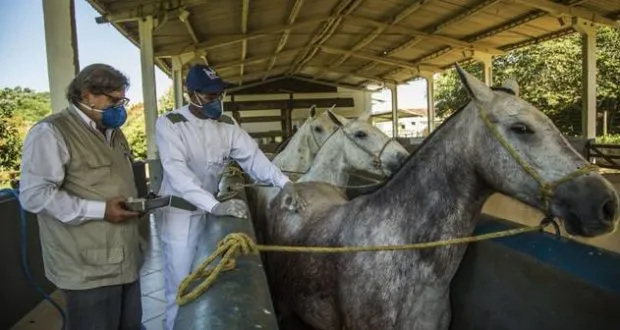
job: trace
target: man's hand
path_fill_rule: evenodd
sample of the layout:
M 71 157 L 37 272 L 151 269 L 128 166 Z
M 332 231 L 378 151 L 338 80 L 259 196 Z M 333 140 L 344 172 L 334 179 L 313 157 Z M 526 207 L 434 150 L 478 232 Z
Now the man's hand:
M 287 182 L 282 189 L 285 195 L 285 199 L 284 202 L 283 207 L 290 211 L 294 211 L 295 212 L 299 210 L 303 210 L 307 205 L 306 201 L 303 199 L 297 190 L 293 182 Z
M 119 223 L 140 216 L 140 213 L 126 210 L 125 207 L 125 197 L 115 197 L 106 201 L 106 207 L 105 211 L 104 220 L 113 223 Z
M 218 216 L 231 216 L 239 218 L 247 218 L 248 208 L 244 201 L 237 199 L 231 199 L 226 201 L 216 204 L 211 211 L 212 214 Z

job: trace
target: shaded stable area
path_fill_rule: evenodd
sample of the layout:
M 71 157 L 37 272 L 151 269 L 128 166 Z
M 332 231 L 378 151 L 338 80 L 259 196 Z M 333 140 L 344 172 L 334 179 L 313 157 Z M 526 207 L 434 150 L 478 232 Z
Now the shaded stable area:
M 452 284 L 453 321 L 450 329 L 586 329 L 599 330 L 615 329 L 620 320 L 616 308 L 620 303 L 620 254 L 547 233 L 536 232 L 517 236 L 470 244 Z M 239 258 L 236 270 L 222 274 L 211 288 L 197 299 L 180 308 L 174 329 L 258 329 L 277 329 L 265 273 L 258 255 Z M 10 198 L 0 200 L 0 214 L 5 215 L 7 220 L 0 223 L 1 229 L 3 270 L 0 285 L 1 298 L 6 307 L 0 317 L 0 328 L 8 328 L 17 322 L 29 311 L 41 303 L 41 297 L 27 282 L 20 265 L 19 242 L 19 210 L 16 201 Z M 156 234 L 157 220 L 151 220 L 147 258 L 141 273 L 146 329 L 160 329 L 164 304 L 162 291 L 161 262 Z M 221 218 L 210 222 L 201 238 L 200 250 L 194 262 L 194 268 L 215 250 L 217 242 L 228 233 L 242 231 L 255 238 L 251 222 L 238 219 Z M 48 293 L 56 289 L 44 279 L 36 220 L 28 215 L 28 232 L 29 264 L 35 278 Z M 513 222 L 483 214 L 475 234 L 497 231 L 522 226 Z M 16 329 L 40 329 L 42 322 L 32 315 L 33 327 L 23 327 L 28 320 L 23 320 Z M 243 179 L 235 177 L 223 181 L 221 186 L 225 196 L 226 187 Z M 48 311 L 47 315 L 53 318 L 42 324 L 59 324 L 57 314 Z M 136 181 L 146 182 L 143 176 Z M 246 199 L 243 193 L 236 197 Z

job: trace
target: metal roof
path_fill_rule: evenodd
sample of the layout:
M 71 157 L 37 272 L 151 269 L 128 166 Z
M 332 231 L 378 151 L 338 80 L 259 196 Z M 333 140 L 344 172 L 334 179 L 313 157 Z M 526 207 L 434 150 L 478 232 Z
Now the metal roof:
M 577 0 L 565 1 L 529 0 L 305 0 L 87 0 L 101 15 L 99 22 L 111 22 L 118 30 L 135 44 L 139 45 L 138 19 L 151 14 L 158 20 L 153 35 L 156 64 L 167 73 L 171 72 L 172 58 L 185 53 L 192 53 L 191 57 L 212 65 L 225 80 L 234 84 L 247 84 L 284 76 L 296 76 L 348 86 L 361 87 L 370 82 L 402 82 L 429 72 L 438 72 L 454 64 L 488 54 L 497 55 L 509 50 L 551 39 L 574 32 L 571 16 L 607 25 L 620 26 L 620 0 Z

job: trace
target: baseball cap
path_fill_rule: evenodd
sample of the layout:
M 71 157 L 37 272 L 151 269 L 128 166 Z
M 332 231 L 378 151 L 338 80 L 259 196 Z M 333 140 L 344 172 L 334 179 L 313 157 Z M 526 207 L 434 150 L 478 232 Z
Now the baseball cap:
M 198 64 L 191 67 L 188 72 L 186 78 L 186 88 L 201 93 L 219 93 L 223 91 L 226 85 L 213 69 L 208 66 L 202 64 Z

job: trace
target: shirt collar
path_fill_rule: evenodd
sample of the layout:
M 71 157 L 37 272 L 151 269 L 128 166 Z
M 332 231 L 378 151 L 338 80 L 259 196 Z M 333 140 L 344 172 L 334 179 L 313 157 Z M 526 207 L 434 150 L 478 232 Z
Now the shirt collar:
M 74 104 L 70 104 L 70 105 L 77 113 L 80 117 L 87 125 L 96 130 L 97 130 L 97 126 L 95 122 L 82 111 Z

